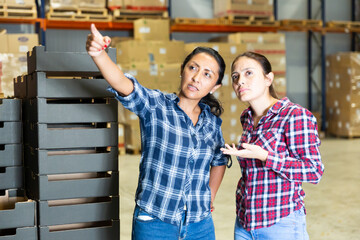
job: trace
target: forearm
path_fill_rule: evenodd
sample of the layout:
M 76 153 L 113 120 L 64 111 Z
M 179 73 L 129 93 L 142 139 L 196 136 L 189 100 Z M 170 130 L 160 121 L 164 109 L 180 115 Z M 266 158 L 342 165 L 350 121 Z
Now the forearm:
M 124 74 L 117 65 L 113 62 L 105 51 L 103 51 L 100 55 L 93 57 L 92 58 L 95 63 L 101 72 L 103 76 L 110 85 L 121 94 L 126 96 L 130 94 L 133 90 L 133 83 L 127 78 L 126 78 Z
M 222 165 L 224 166 L 215 166 L 211 167 L 210 172 L 210 177 L 209 184 L 211 191 L 211 201 L 214 201 L 216 195 L 221 183 L 225 172 L 226 166 L 227 165 Z

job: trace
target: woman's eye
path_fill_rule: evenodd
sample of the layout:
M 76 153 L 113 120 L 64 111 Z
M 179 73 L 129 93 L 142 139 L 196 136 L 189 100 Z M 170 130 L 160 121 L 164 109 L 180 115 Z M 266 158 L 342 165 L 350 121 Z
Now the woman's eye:
M 237 81 L 239 77 L 238 75 L 232 75 L 232 80 L 233 82 L 237 82 Z
M 248 76 L 252 75 L 252 72 L 251 71 L 247 71 L 244 73 Z
M 211 74 L 209 73 L 205 73 L 205 76 L 208 78 L 212 77 L 211 76 Z
M 190 70 L 194 70 L 195 68 L 195 66 L 191 66 L 190 64 L 189 68 Z

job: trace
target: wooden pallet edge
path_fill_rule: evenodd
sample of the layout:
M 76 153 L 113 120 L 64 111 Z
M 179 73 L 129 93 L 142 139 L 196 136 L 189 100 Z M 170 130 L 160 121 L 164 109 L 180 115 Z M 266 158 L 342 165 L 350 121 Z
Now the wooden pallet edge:
M 350 28 L 351 26 L 351 22 L 349 21 L 330 21 L 326 23 L 326 26 L 330 28 L 340 28 L 338 27 L 343 28 L 341 27 Z
M 116 10 L 112 11 L 113 16 L 119 17 L 120 16 L 152 16 L 150 15 L 156 16 L 160 16 L 164 18 L 169 18 L 168 11 L 137 11 L 125 9 L 114 9 Z

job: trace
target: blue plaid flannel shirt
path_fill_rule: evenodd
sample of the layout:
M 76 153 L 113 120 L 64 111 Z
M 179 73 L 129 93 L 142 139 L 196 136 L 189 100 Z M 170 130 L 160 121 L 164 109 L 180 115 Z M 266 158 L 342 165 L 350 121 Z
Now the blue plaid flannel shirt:
M 120 96 L 116 90 L 109 88 L 124 107 L 135 113 L 140 118 L 142 153 L 139 170 L 139 180 L 136 195 L 136 204 L 148 213 L 167 223 L 179 225 L 185 208 L 187 223 L 202 221 L 210 214 L 211 192 L 209 185 L 210 166 L 219 166 L 227 164 L 227 157 L 219 150 L 224 144 L 221 128 L 222 120 L 211 113 L 208 105 L 199 102 L 202 111 L 195 127 L 191 120 L 178 105 L 179 99 L 175 94 L 165 94 L 157 90 L 151 90 L 141 86 L 133 76 L 125 74 L 134 84 L 134 89 L 132 93 L 124 97 Z

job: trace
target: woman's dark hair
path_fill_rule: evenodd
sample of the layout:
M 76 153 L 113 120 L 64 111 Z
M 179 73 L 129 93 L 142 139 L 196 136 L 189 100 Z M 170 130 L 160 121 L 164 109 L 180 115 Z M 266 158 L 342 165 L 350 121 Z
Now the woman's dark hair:
M 218 71 L 219 76 L 216 85 L 222 84 L 222 82 L 224 75 L 226 66 L 224 60 L 219 53 L 215 50 L 211 48 L 205 47 L 197 47 L 187 56 L 181 66 L 181 73 L 183 72 L 184 68 L 189 61 L 196 55 L 200 53 L 205 53 L 213 57 L 217 62 L 219 66 L 219 73 Z M 201 103 L 202 102 L 210 106 L 211 111 L 214 115 L 219 117 L 223 112 L 224 111 L 219 100 L 214 97 L 213 94 L 208 93 L 206 96 L 201 99 Z
M 249 51 L 243 53 L 242 54 L 237 56 L 232 63 L 231 69 L 233 72 L 234 63 L 241 57 L 247 57 L 252 59 L 258 62 L 262 67 L 264 75 L 266 75 L 273 71 L 270 63 L 269 61 L 264 55 L 257 53 Z M 278 97 L 275 90 L 273 86 L 273 84 L 271 84 L 269 88 L 269 92 L 271 96 L 277 99 L 278 99 Z

